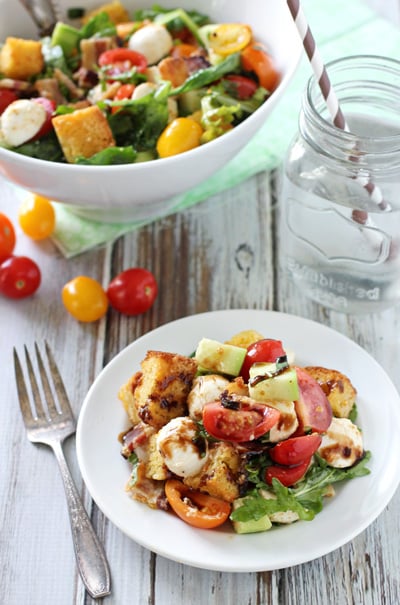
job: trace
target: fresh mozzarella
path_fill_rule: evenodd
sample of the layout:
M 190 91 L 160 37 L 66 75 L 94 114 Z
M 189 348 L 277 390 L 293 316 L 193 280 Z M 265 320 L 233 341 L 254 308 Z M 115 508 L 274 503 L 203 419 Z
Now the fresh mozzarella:
M 361 432 L 356 425 L 346 418 L 333 418 L 331 424 L 323 437 L 318 453 L 330 466 L 338 468 L 344 468 L 349 467 L 356 463 L 363 455 L 363 445 Z
M 47 116 L 45 108 L 40 104 L 28 99 L 21 99 L 13 102 L 7 107 L 1 116 L 1 129 L 5 142 L 12 147 L 16 147 L 30 140 L 39 132 L 45 121 Z
M 154 92 L 157 88 L 156 84 L 149 82 L 144 82 L 135 87 L 134 91 L 132 95 L 132 99 L 135 100 L 142 98 Z
M 132 50 L 139 52 L 146 57 L 148 64 L 152 65 L 158 62 L 169 53 L 173 46 L 173 40 L 167 29 L 163 26 L 155 23 L 152 23 L 139 29 L 130 36 L 128 44 L 128 47 Z
M 169 470 L 180 477 L 191 477 L 199 473 L 207 460 L 208 454 L 206 447 L 206 441 L 202 440 L 203 447 L 196 446 L 196 439 L 198 432 L 196 423 L 188 417 L 178 417 L 173 419 L 160 429 L 157 435 L 157 447 L 165 463 Z
M 229 382 L 227 379 L 220 375 L 208 374 L 210 375 L 199 376 L 194 379 L 192 388 L 188 396 L 187 403 L 188 403 L 189 415 L 196 420 L 201 420 L 204 406 L 208 403 L 218 400 L 222 392 L 227 389 Z
M 269 440 L 274 443 L 285 440 L 295 432 L 299 424 L 295 408 L 294 402 L 286 401 L 272 401 L 267 404 L 277 409 L 281 414 L 277 424 L 270 429 Z

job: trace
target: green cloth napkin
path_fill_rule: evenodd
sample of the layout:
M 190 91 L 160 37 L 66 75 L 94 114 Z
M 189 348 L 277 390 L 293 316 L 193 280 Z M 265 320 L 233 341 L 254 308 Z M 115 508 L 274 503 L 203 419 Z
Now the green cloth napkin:
M 288 89 L 264 126 L 242 151 L 222 169 L 195 188 L 175 198 L 173 207 L 169 214 L 189 207 L 209 197 L 238 184 L 256 173 L 277 167 L 280 163 L 290 142 L 296 131 L 301 95 L 312 72 L 311 67 L 304 52 L 299 67 Z M 302 6 L 315 38 L 324 62 L 347 55 L 364 54 L 375 54 L 400 58 L 400 30 L 368 8 L 362 0 L 324 0 L 303 0 Z M 54 204 L 56 212 L 56 229 L 53 236 L 53 240 L 64 256 L 68 258 L 113 240 L 147 223 L 145 222 L 106 224 L 80 218 L 61 204 Z

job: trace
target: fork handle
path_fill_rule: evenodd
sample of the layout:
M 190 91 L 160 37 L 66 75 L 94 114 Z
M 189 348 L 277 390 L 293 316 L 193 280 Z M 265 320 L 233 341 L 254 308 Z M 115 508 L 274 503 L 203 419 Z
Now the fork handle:
M 109 569 L 103 548 L 95 533 L 68 468 L 61 443 L 52 443 L 51 445 L 59 465 L 66 496 L 75 554 L 78 568 L 83 582 L 90 595 L 95 599 L 110 594 L 110 588 L 111 582 Z

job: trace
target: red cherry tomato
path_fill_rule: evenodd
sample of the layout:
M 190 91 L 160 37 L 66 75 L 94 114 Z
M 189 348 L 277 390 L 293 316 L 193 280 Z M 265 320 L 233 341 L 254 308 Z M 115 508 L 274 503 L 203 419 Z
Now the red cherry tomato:
M 130 99 L 135 89 L 135 85 L 133 84 L 122 84 L 118 90 L 117 91 L 114 97 L 114 100 L 119 100 Z M 115 113 L 121 109 L 121 108 L 116 106 L 111 108 L 111 113 Z
M 219 400 L 205 405 L 203 409 L 203 423 L 206 430 L 211 436 L 218 439 L 240 443 L 253 440 L 263 435 L 267 432 L 278 422 L 280 415 L 279 411 L 266 405 L 253 403 L 241 403 L 239 409 L 225 408 Z
M 253 96 L 256 91 L 258 87 L 255 81 L 248 77 L 235 74 L 229 74 L 223 78 L 227 91 L 235 98 L 242 100 L 248 99 Z
M 247 353 L 242 366 L 240 374 L 247 383 L 248 380 L 250 367 L 257 362 L 275 362 L 280 357 L 286 355 L 281 341 L 272 339 L 263 339 L 250 345 L 247 349 Z
M 267 484 L 272 484 L 272 479 L 275 478 L 279 480 L 284 486 L 289 487 L 293 485 L 299 481 L 305 474 L 308 469 L 309 465 L 311 461 L 311 457 L 299 464 L 294 466 L 282 466 L 274 465 L 267 467 L 265 474 L 265 480 Z
M 111 49 L 104 52 L 99 56 L 98 63 L 100 67 L 107 67 L 107 76 L 119 75 L 130 70 L 134 67 L 136 68 L 137 72 L 142 73 L 147 69 L 147 61 L 145 56 L 138 52 L 127 48 L 114 48 L 116 49 Z
M 19 98 L 16 94 L 16 93 L 10 90 L 6 89 L 0 89 L 0 116 L 8 106 Z
M 31 100 L 41 105 L 42 105 L 46 112 L 46 117 L 45 121 L 40 129 L 36 134 L 31 140 L 34 141 L 39 139 L 51 131 L 53 127 L 52 123 L 52 119 L 54 112 L 56 108 L 56 103 L 52 100 L 48 99 L 44 97 L 38 97 Z
M 299 422 L 299 430 L 303 433 L 311 431 L 322 433 L 326 431 L 331 423 L 333 414 L 332 409 L 326 395 L 317 381 L 302 368 L 296 368 L 297 377 L 299 389 L 299 398 L 295 403 L 295 407 Z
M 15 231 L 12 223 L 8 217 L 4 214 L 0 212 L 0 264 L 6 259 L 11 256 L 15 246 L 16 240 Z
M 318 449 L 322 441 L 321 435 L 317 433 L 311 433 L 313 434 L 289 438 L 279 443 L 269 450 L 270 457 L 276 463 L 284 465 L 297 465 L 310 458 Z
M 39 287 L 41 280 L 41 273 L 39 268 L 33 260 L 27 257 L 21 256 L 11 256 L 0 265 L 0 293 L 10 298 L 19 299 L 27 297 L 33 294 Z
M 122 272 L 113 279 L 110 283 L 107 290 L 107 296 L 112 307 L 123 314 L 130 315 L 137 315 L 143 313 L 152 307 L 158 292 L 157 282 L 153 274 L 148 270 L 141 268 L 131 268 Z

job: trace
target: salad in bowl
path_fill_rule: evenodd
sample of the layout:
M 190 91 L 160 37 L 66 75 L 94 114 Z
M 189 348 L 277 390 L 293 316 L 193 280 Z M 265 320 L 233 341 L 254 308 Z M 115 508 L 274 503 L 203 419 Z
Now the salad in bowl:
M 369 474 L 367 466 L 371 454 L 364 447 L 362 434 L 356 423 L 356 390 L 349 377 L 337 370 L 318 366 L 297 366 L 292 352 L 285 350 L 282 341 L 265 337 L 254 330 L 244 330 L 225 342 L 202 338 L 192 356 L 149 349 L 139 369 L 118 392 L 131 426 L 120 436 L 121 452 L 132 469 L 125 488 L 132 498 L 152 508 L 171 512 L 191 526 L 210 530 L 230 521 L 236 534 L 246 534 L 267 531 L 273 526 L 282 526 L 302 520 L 311 521 L 322 509 L 326 500 L 335 496 L 334 484 Z

